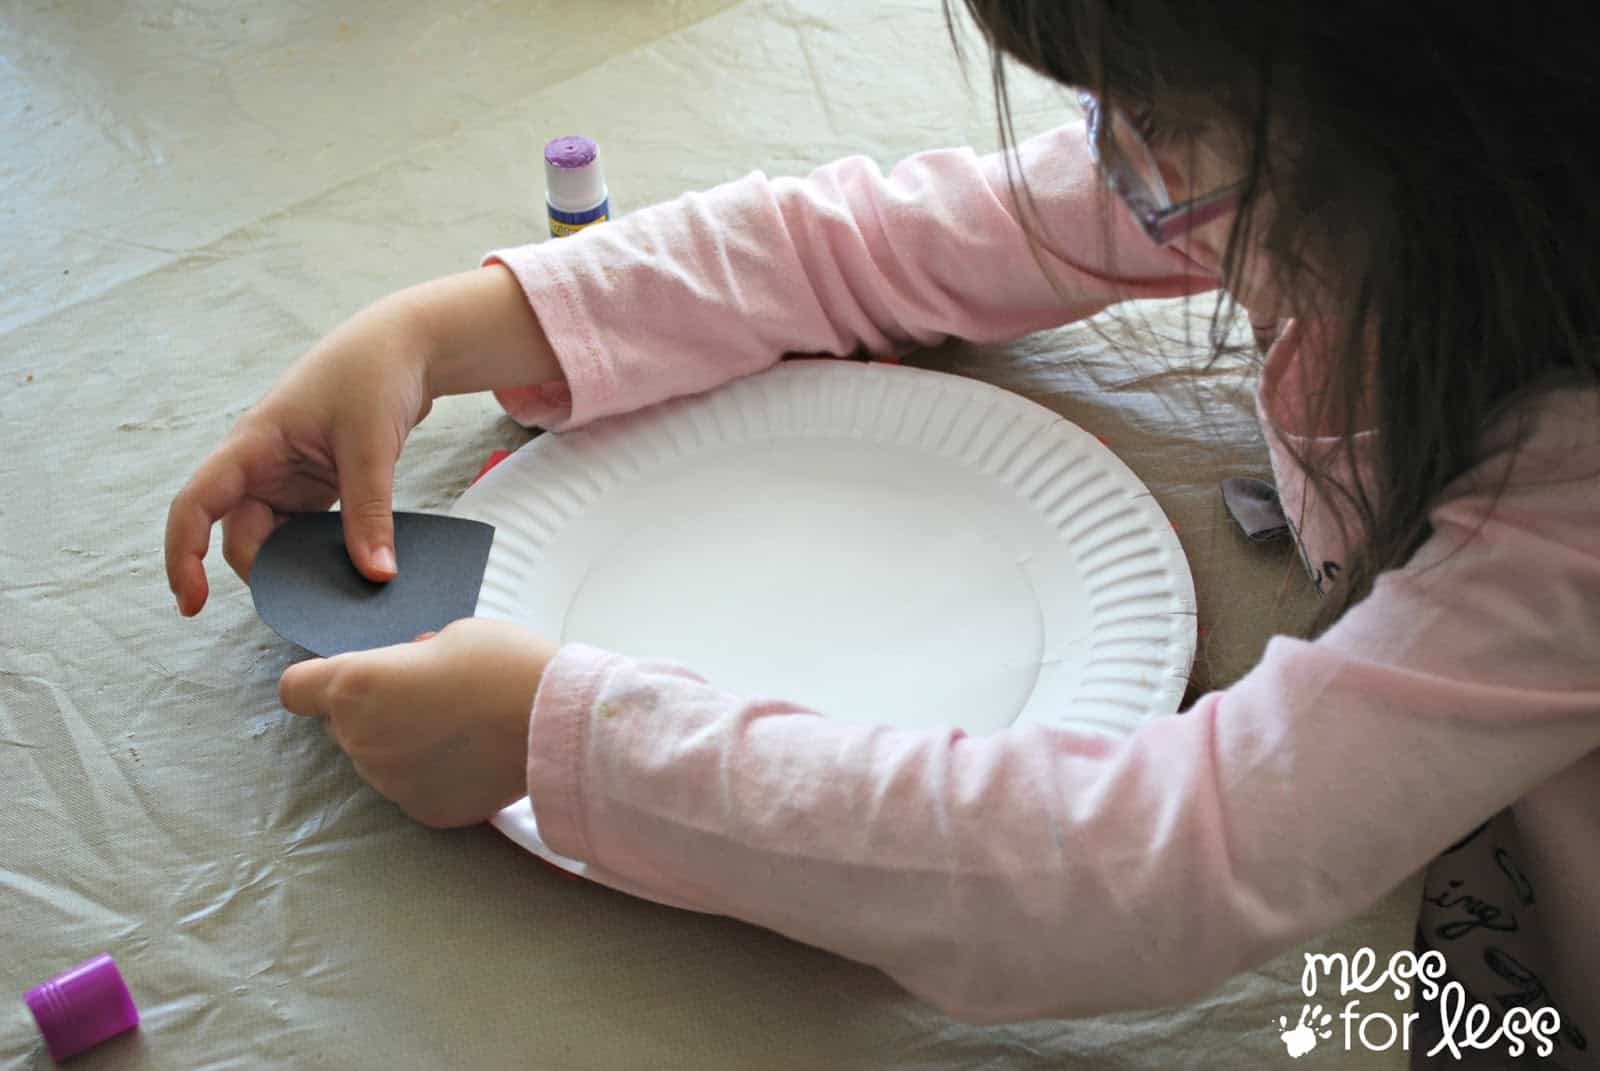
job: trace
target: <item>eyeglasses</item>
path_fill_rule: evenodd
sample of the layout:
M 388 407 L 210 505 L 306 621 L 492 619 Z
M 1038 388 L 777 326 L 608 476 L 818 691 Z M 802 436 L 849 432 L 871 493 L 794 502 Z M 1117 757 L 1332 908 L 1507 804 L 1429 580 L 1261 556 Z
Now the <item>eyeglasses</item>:
M 1151 240 L 1163 247 L 1198 227 L 1237 209 L 1242 183 L 1234 183 L 1210 193 L 1174 204 L 1145 137 L 1137 125 L 1116 106 L 1107 106 L 1091 93 L 1079 92 L 1079 100 L 1086 118 L 1089 152 L 1113 191 L 1122 199 Z

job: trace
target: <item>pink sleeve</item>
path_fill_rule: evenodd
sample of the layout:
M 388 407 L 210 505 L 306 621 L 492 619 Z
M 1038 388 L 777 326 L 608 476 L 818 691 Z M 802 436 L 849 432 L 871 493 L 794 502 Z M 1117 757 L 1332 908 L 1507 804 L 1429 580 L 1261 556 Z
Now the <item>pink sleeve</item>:
M 684 196 L 567 238 L 491 253 L 516 274 L 557 355 L 567 382 L 563 391 L 534 384 L 496 394 L 519 422 L 563 429 L 682 394 L 698 392 L 767 367 L 789 352 L 848 355 L 862 349 L 878 355 L 955 336 L 978 341 L 1002 340 L 1088 316 L 1123 298 L 1171 296 L 1217 285 L 1180 251 L 1156 249 L 1117 206 L 1107 204 L 1078 124 L 1024 143 L 1019 160 L 1050 247 L 1063 255 L 1045 257 L 1055 289 L 1031 250 L 1007 185 L 1004 156 L 980 157 L 967 149 L 932 151 L 904 160 L 886 177 L 865 157 L 844 158 L 801 179 L 769 179 L 759 172 L 703 193 Z
M 1372 595 L 1315 643 L 1278 637 L 1242 682 L 1116 742 L 1040 726 L 983 736 L 845 726 L 785 702 L 728 695 L 673 662 L 632 659 L 571 643 L 561 649 L 540 685 L 530 729 L 529 787 L 541 831 L 553 850 L 591 863 L 599 880 L 687 906 L 731 915 L 881 968 L 913 992 L 968 1020 L 1078 1015 L 1187 1000 L 1362 909 L 1473 827 L 1600 744 L 1600 498 L 1589 483 L 1533 482 L 1515 484 L 1490 514 L 1485 493 L 1466 492 L 1434 512 L 1435 535 L 1410 567 L 1383 576 Z M 1531 467 L 1553 475 L 1576 459 L 1600 471 L 1600 447 L 1533 453 Z

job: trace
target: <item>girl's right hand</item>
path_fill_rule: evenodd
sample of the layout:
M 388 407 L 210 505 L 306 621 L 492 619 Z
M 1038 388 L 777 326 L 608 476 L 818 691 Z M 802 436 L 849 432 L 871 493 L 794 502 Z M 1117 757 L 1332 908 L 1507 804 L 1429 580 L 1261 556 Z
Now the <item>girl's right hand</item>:
M 224 559 L 246 583 L 260 546 L 289 513 L 324 510 L 339 500 L 347 549 L 356 568 L 372 581 L 384 581 L 396 575 L 391 504 L 394 469 L 406 437 L 431 408 L 428 373 L 432 337 L 409 295 L 402 292 L 366 308 L 329 335 L 289 369 L 267 395 L 243 417 L 182 488 L 169 509 L 165 539 L 165 568 L 181 614 L 198 614 L 210 590 L 203 562 L 215 522 L 222 521 Z

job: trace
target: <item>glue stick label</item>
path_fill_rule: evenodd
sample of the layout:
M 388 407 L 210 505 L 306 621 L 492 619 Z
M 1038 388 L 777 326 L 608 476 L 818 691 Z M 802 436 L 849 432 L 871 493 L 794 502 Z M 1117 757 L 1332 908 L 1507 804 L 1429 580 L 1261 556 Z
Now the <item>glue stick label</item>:
M 607 221 L 609 217 L 609 198 L 589 211 L 578 213 L 564 212 L 546 204 L 550 236 L 558 238 L 573 235 L 590 226 Z
M 549 219 L 549 230 L 552 237 L 565 237 L 577 233 L 590 226 L 607 221 L 607 217 L 603 214 L 585 223 L 568 223 L 558 220 L 553 217 Z

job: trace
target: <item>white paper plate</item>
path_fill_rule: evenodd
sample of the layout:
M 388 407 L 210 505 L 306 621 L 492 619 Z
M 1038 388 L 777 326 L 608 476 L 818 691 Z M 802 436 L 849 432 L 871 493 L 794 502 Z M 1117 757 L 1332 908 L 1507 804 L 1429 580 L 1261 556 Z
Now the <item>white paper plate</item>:
M 554 638 L 683 662 L 725 691 L 797 700 L 841 720 L 908 726 L 960 725 L 975 734 L 1035 721 L 1117 736 L 1178 707 L 1194 655 L 1196 630 L 1192 576 L 1171 525 L 1140 480 L 1097 439 L 1034 402 L 980 382 L 900 365 L 796 359 L 707 393 L 532 441 L 469 488 L 452 511 L 497 528 L 476 611 L 479 616 L 519 622 Z M 540 841 L 530 804 L 526 799 L 497 816 L 495 825 L 528 850 L 579 874 L 585 864 L 554 854 Z

